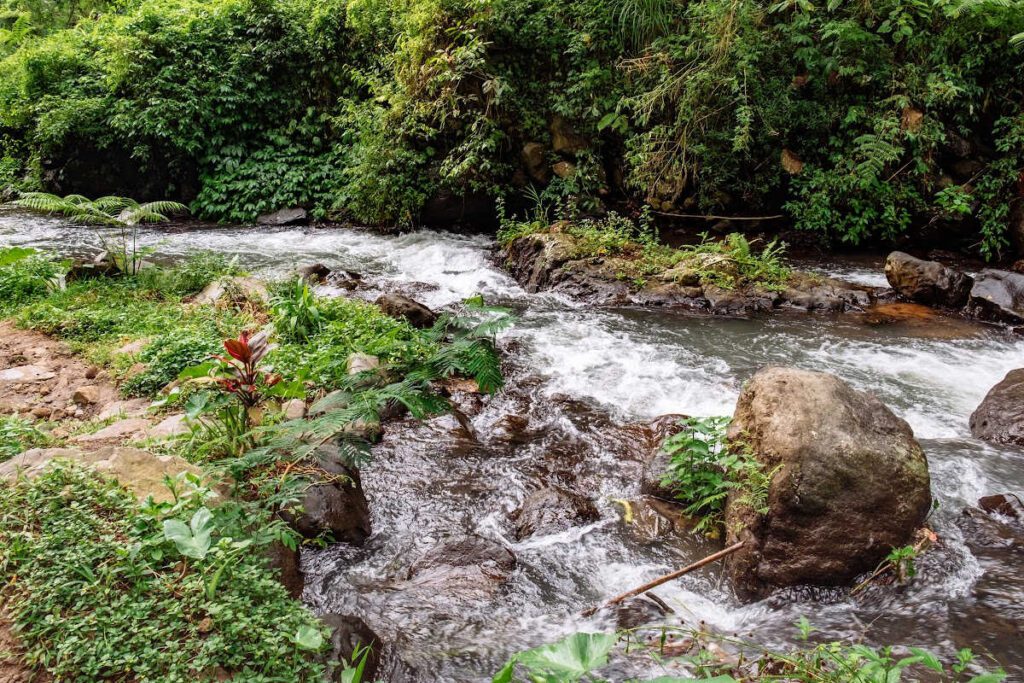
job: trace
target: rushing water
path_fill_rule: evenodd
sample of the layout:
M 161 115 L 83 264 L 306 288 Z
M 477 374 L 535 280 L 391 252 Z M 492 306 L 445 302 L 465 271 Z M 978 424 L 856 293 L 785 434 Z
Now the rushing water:
M 1024 490 L 1024 455 L 972 440 L 967 425 L 970 413 L 1009 369 L 1024 366 L 1024 340 L 1008 333 L 949 321 L 940 324 L 868 326 L 857 317 L 792 316 L 750 320 L 696 317 L 663 310 L 591 309 L 549 295 L 529 295 L 492 264 L 491 240 L 426 231 L 390 237 L 356 230 L 211 228 L 143 230 L 139 243 L 155 248 L 157 258 L 174 258 L 198 248 L 232 253 L 251 269 L 280 275 L 311 261 L 368 274 L 382 287 L 406 290 L 431 307 L 441 307 L 476 293 L 516 308 L 521 318 L 503 340 L 514 349 L 509 387 L 490 399 L 473 419 L 479 441 L 467 439 L 450 416 L 389 430 L 363 477 L 376 532 L 363 549 L 339 545 L 305 555 L 306 599 L 316 611 L 359 613 L 426 680 L 485 681 L 511 652 L 575 631 L 614 628 L 607 615 L 583 620 L 580 610 L 712 551 L 714 544 L 654 527 L 637 502 L 637 522 L 625 524 L 619 499 L 638 500 L 638 465 L 628 457 L 630 433 L 615 426 L 668 413 L 730 414 L 743 381 L 765 364 L 783 364 L 836 373 L 859 389 L 872 391 L 910 423 L 928 455 L 939 508 L 931 520 L 943 543 L 919 562 L 919 576 L 907 587 L 872 590 L 856 600 L 830 592 L 790 592 L 747 606 L 735 601 L 714 568 L 690 575 L 655 591 L 676 612 L 664 619 L 751 636 L 770 646 L 794 642 L 793 621 L 805 614 L 819 630 L 815 635 L 931 647 L 947 655 L 966 645 L 991 654 L 1014 675 L 1024 675 L 1024 565 L 1020 545 L 970 550 L 962 510 L 984 494 Z M 518 564 L 508 584 L 495 592 L 442 594 L 401 589 L 409 562 L 437 544 L 471 533 L 496 539 L 514 551 Z M 595 499 L 602 519 L 583 528 L 515 542 L 507 518 L 531 491 L 554 482 Z M 97 250 L 96 234 L 53 219 L 0 214 L 0 244 L 22 244 L 78 253 Z M 880 263 L 873 269 L 828 264 L 822 270 L 868 284 L 884 284 Z M 509 414 L 517 417 L 516 429 L 506 427 Z

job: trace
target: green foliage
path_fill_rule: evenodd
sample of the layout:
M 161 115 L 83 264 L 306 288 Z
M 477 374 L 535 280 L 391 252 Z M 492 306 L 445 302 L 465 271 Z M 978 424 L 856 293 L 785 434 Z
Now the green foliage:
M 13 206 L 50 214 L 59 214 L 69 217 L 73 222 L 88 225 L 133 226 L 141 223 L 164 222 L 169 220 L 166 214 L 188 211 L 186 206 L 172 201 L 155 201 L 141 204 L 127 197 L 108 196 L 90 200 L 80 195 L 69 195 L 63 198 L 53 194 L 38 192 L 25 192 L 18 199 L 9 203 Z
M 26 419 L 15 415 L 2 415 L 0 419 L 0 462 L 4 462 L 28 449 L 45 446 L 52 440 L 50 436 L 37 428 L 33 423 Z
M 17 307 L 43 297 L 59 286 L 59 279 L 66 269 L 66 265 L 34 250 L 15 247 L 0 248 L 0 315 L 8 315 Z
M 520 185 L 524 144 L 545 145 L 539 183 L 556 161 L 571 164 L 537 192 L 580 213 L 596 209 L 602 196 L 630 194 L 664 212 L 785 211 L 798 227 L 851 243 L 898 237 L 933 220 L 944 209 L 935 194 L 952 183 L 974 197 L 963 228 L 989 258 L 1005 250 L 1008 203 L 1019 196 L 1021 106 L 1024 22 L 1020 0 L 883 0 L 871 4 L 794 1 L 542 0 L 330 0 L 141 0 L 129 4 L 78 3 L 63 17 L 37 2 L 0 29 L 0 179 L 22 185 L 41 178 L 40 159 L 70 159 L 84 149 L 99 163 L 115 167 L 128 158 L 166 196 L 179 196 L 198 186 L 192 208 L 204 217 L 241 222 L 282 206 L 305 205 L 317 216 L 343 216 L 377 224 L 414 224 L 428 201 L 440 192 L 499 198 Z M 959 137 L 969 141 L 976 172 L 954 172 Z
M 755 252 L 746 237 L 738 233 L 730 233 L 722 241 L 713 240 L 705 233 L 698 245 L 683 249 L 683 260 L 696 263 L 698 274 L 702 282 L 716 285 L 725 289 L 731 289 L 740 285 L 755 284 L 766 289 L 779 290 L 784 288 L 791 272 L 782 261 L 785 245 L 774 240 L 765 245 L 761 251 Z M 701 255 L 711 256 L 711 259 L 700 258 Z
M 299 277 L 292 283 L 280 286 L 271 299 L 274 327 L 280 337 L 288 342 L 304 343 L 321 329 L 322 323 L 320 311 L 311 290 L 303 278 Z
M 727 497 L 737 491 L 744 502 L 760 512 L 766 512 L 767 492 L 773 473 L 766 473 L 760 463 L 740 447 L 726 442 L 726 431 L 731 419 L 727 417 L 709 417 L 705 418 L 687 418 L 681 422 L 682 431 L 664 440 L 662 448 L 669 457 L 669 463 L 662 477 L 662 485 L 674 491 L 678 500 L 685 505 L 686 514 L 700 517 L 696 530 L 714 534 L 722 520 L 722 515 Z
M 954 662 L 944 663 L 933 654 L 920 648 L 870 647 L 860 644 L 833 642 L 791 651 L 769 650 L 756 644 L 707 632 L 665 627 L 634 634 L 628 631 L 617 634 L 575 633 L 557 642 L 515 654 L 493 678 L 493 683 L 528 681 L 535 683 L 567 683 L 581 680 L 602 683 L 622 678 L 606 678 L 599 673 L 613 657 L 634 662 L 643 654 L 667 669 L 672 663 L 694 672 L 692 677 L 663 676 L 647 681 L 628 679 L 630 683 L 735 683 L 739 680 L 751 682 L 781 680 L 803 683 L 895 683 L 906 680 L 921 680 L 921 675 L 941 683 L 997 683 L 1006 679 L 1006 674 L 999 669 L 971 675 L 968 671 L 980 669 L 978 658 L 968 649 L 961 650 Z M 735 663 L 723 663 L 719 654 L 724 647 L 737 647 L 748 653 Z M 797 623 L 805 641 L 813 628 L 804 617 Z M 688 652 L 680 656 L 677 649 L 680 642 L 691 642 Z M 664 648 L 670 637 L 676 645 L 674 654 L 668 654 Z
M 154 396 L 169 383 L 177 379 L 183 370 L 202 362 L 220 350 L 219 336 L 216 327 L 208 326 L 204 328 L 188 327 L 181 329 L 173 329 L 154 338 L 145 346 L 139 355 L 139 360 L 146 365 L 144 370 L 127 378 L 120 387 L 126 395 L 143 396 Z
M 276 371 L 288 377 L 304 377 L 319 387 L 333 389 L 341 387 L 348 377 L 346 362 L 349 354 L 359 352 L 377 356 L 384 364 L 401 368 L 423 360 L 433 348 L 433 341 L 428 334 L 412 327 L 406 322 L 387 317 L 376 305 L 348 298 L 316 299 L 314 305 L 319 314 L 320 325 L 316 332 L 302 342 L 284 340 L 270 355 L 269 361 Z M 275 313 L 275 326 L 282 323 Z
M 6 550 L 0 559 L 5 605 L 26 648 L 25 662 L 46 668 L 61 680 L 101 680 L 128 677 L 137 681 L 182 682 L 218 680 L 220 669 L 238 681 L 321 681 L 325 671 L 313 656 L 320 627 L 316 619 L 288 594 L 266 566 L 260 549 L 287 534 L 281 523 L 263 524 L 268 515 L 229 500 L 209 509 L 202 503 L 208 492 L 178 481 L 175 502 L 139 506 L 128 492 L 76 465 L 57 464 L 33 481 L 22 481 L 0 488 L 0 543 Z
M 166 296 L 186 297 L 198 293 L 213 281 L 223 277 L 239 275 L 243 272 L 237 265 L 237 257 L 229 259 L 225 254 L 214 252 L 198 252 L 189 255 L 187 259 L 171 268 L 151 267 L 140 270 L 137 275 L 141 286 L 150 291 L 160 292 Z

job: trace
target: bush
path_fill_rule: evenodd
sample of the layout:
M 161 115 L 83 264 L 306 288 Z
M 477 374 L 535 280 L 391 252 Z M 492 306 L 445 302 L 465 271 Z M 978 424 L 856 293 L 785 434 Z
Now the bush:
M 123 679 L 166 683 L 222 680 L 223 671 L 237 681 L 279 681 L 293 683 L 323 680 L 324 670 L 314 656 L 324 639 L 320 624 L 300 603 L 293 601 L 268 568 L 261 549 L 284 533 L 282 527 L 258 524 L 268 515 L 250 512 L 230 501 L 208 511 L 202 504 L 202 497 L 179 482 L 181 497 L 177 503 L 139 505 L 124 489 L 70 463 L 54 465 L 33 481 L 22 480 L 0 488 L 0 568 L 5 606 L 25 647 L 26 663 L 43 667 L 62 680 Z
M 0 314 L 7 315 L 17 307 L 35 299 L 41 298 L 56 287 L 57 279 L 65 270 L 65 265 L 29 249 L 11 247 L 0 249 Z
M 220 335 L 216 328 L 211 327 L 204 330 L 192 328 L 176 329 L 156 337 L 147 344 L 139 355 L 139 360 L 146 365 L 143 371 L 127 378 L 120 388 L 124 394 L 138 396 L 154 396 L 165 386 L 176 379 L 183 370 L 207 360 L 211 355 L 222 351 Z

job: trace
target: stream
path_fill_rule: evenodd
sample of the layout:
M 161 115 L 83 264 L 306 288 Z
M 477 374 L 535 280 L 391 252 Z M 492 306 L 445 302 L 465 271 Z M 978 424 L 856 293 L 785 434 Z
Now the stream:
M 426 231 L 390 236 L 350 229 L 190 227 L 141 230 L 139 243 L 154 248 L 156 259 L 173 259 L 198 249 L 237 254 L 242 265 L 260 274 L 283 275 L 309 262 L 360 272 L 383 288 L 403 292 L 436 309 L 481 292 L 488 302 L 515 308 L 519 321 L 500 341 L 509 352 L 507 387 L 486 401 L 472 419 L 479 440 L 469 440 L 449 415 L 419 423 L 406 419 L 388 430 L 362 474 L 375 532 L 362 549 L 341 545 L 304 552 L 305 600 L 317 613 L 342 612 L 359 615 L 391 645 L 414 674 L 395 672 L 391 680 L 486 681 L 512 653 L 581 630 L 613 630 L 614 616 L 579 617 L 581 611 L 624 590 L 707 555 L 719 547 L 712 541 L 672 531 L 639 503 L 639 474 L 629 426 L 665 414 L 730 415 L 743 382 L 762 366 L 778 363 L 834 373 L 859 389 L 873 392 L 910 424 L 927 454 L 938 508 L 929 520 L 943 542 L 918 561 L 918 575 L 908 586 L 871 589 L 856 599 L 828 590 L 789 590 L 748 606 L 736 601 L 714 565 L 654 591 L 675 612 L 664 617 L 665 623 L 699 625 L 782 647 L 799 642 L 793 622 L 805 615 L 817 629 L 814 640 L 841 638 L 927 647 L 949 658 L 962 646 L 993 657 L 1016 679 L 1024 674 L 1024 564 L 1019 545 L 975 548 L 962 511 L 986 494 L 1024 491 L 1024 453 L 991 447 L 970 437 L 967 419 L 986 394 L 1011 369 L 1024 366 L 1024 337 L 954 319 L 872 326 L 852 313 L 842 317 L 800 315 L 755 319 L 708 318 L 661 310 L 590 308 L 550 295 L 528 294 L 492 263 L 492 239 Z M 496 540 L 516 554 L 517 565 L 507 583 L 493 592 L 398 590 L 410 562 L 438 544 L 471 534 Z M 599 521 L 561 533 L 515 540 L 508 517 L 531 491 L 553 483 L 592 498 L 601 514 Z M 0 245 L 32 246 L 77 254 L 97 251 L 96 233 L 50 218 L 0 212 Z M 885 285 L 881 258 L 871 267 L 837 263 L 800 265 L 866 284 Z M 634 501 L 635 521 L 626 525 L 621 500 Z

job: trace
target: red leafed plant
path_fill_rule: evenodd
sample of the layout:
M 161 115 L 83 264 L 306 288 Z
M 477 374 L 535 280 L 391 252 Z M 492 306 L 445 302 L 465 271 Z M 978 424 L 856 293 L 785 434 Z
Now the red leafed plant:
M 260 332 L 252 336 L 247 332 L 243 331 L 238 338 L 225 340 L 223 345 L 229 357 L 219 355 L 214 357 L 223 363 L 216 380 L 226 392 L 233 394 L 248 408 L 259 404 L 265 390 L 279 383 L 282 377 L 262 369 L 258 366 L 272 348 L 268 341 L 268 332 Z

